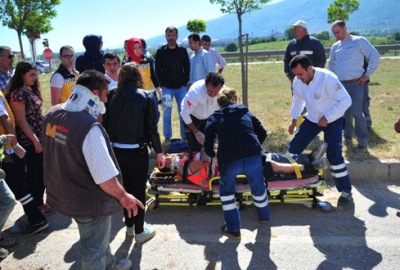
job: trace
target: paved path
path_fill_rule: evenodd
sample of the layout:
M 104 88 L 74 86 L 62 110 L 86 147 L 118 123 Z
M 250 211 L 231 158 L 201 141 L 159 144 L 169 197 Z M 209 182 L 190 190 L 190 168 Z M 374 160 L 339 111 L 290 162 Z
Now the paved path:
M 220 206 L 187 207 L 174 207 L 162 206 L 155 212 L 148 211 L 145 219 L 148 226 L 155 226 L 158 234 L 151 240 L 143 244 L 135 244 L 131 238 L 126 238 L 121 212 L 114 215 L 113 220 L 111 249 L 119 259 L 129 257 L 134 263 L 132 269 L 363 269 L 399 269 L 400 261 L 400 217 L 395 216 L 400 209 L 400 187 L 394 183 L 370 182 L 354 182 L 354 204 L 344 209 L 340 208 L 330 213 L 326 213 L 300 205 L 288 204 L 271 204 L 272 219 L 267 226 L 258 223 L 254 206 L 249 206 L 240 211 L 242 219 L 242 240 L 236 240 L 228 238 L 220 233 L 220 228 L 223 223 L 223 214 Z M 72 220 L 57 214 L 49 217 L 50 227 L 45 231 L 30 237 L 24 237 L 18 234 L 13 234 L 14 224 L 21 226 L 27 222 L 19 203 L 8 220 L 3 233 L 8 237 L 15 237 L 19 242 L 8 257 L 0 263 L 0 270 L 17 269 L 80 269 L 80 249 L 77 226 Z M 325 191 L 322 200 L 329 201 L 335 206 L 338 194 L 331 186 Z M 327 182 L 332 185 L 332 181 Z

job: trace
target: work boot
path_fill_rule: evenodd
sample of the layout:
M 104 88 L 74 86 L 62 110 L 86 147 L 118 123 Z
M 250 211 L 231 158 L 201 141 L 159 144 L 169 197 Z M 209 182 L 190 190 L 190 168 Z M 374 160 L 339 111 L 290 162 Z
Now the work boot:
M 328 145 L 327 143 L 323 143 L 320 147 L 316 149 L 311 152 L 311 156 L 312 160 L 311 161 L 317 160 L 321 158 L 325 153 L 327 149 Z
M 368 147 L 365 145 L 359 145 L 358 147 L 354 149 L 354 153 L 364 153 L 368 151 Z
M 328 162 L 327 158 L 322 158 L 324 159 L 318 159 L 313 161 L 312 164 L 314 169 L 318 171 L 319 170 L 327 168 L 329 165 L 329 160 Z

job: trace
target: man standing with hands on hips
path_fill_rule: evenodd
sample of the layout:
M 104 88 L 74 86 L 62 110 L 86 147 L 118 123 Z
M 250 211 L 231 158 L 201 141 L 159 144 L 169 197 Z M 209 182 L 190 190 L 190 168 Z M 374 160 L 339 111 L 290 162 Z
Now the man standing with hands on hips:
M 300 117 L 305 105 L 307 113 L 303 122 L 289 144 L 288 152 L 291 154 L 300 154 L 308 145 L 321 131 L 324 132 L 324 141 L 328 144 L 327 149 L 327 157 L 330 164 L 330 169 L 334 179 L 335 185 L 341 195 L 338 201 L 339 204 L 346 204 L 352 201 L 350 179 L 345 161 L 342 154 L 342 133 L 344 121 L 344 113 L 351 104 L 351 98 L 336 76 L 331 72 L 321 68 L 313 67 L 309 58 L 305 55 L 298 55 L 292 59 L 289 65 L 293 73 L 296 77 L 293 84 L 293 96 L 291 112 L 293 119 L 291 124 L 288 129 L 289 134 L 293 134 L 297 120 Z

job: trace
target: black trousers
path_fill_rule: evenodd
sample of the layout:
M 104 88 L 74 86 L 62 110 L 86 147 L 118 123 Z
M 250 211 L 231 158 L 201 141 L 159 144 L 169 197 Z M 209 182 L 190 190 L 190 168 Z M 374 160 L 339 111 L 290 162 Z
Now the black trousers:
M 28 218 L 28 222 L 32 225 L 39 223 L 46 219 L 40 211 L 37 206 L 35 202 L 34 198 L 28 190 L 26 183 L 26 174 L 25 167 L 26 163 L 24 159 L 21 160 L 15 153 L 11 155 L 13 162 L 3 162 L 2 167 L 6 174 L 5 180 L 10 189 L 15 195 L 16 199 L 20 201 L 23 207 L 24 211 Z
M 200 151 L 201 151 L 202 146 L 197 140 L 195 136 L 188 126 L 184 123 L 184 130 L 188 144 L 189 147 L 189 151 L 190 159 L 193 159 L 193 152 Z M 192 122 L 196 127 L 196 128 L 204 134 L 206 125 L 208 119 L 202 120 L 198 119 L 190 114 L 192 121 Z
M 123 149 L 114 147 L 113 149 L 122 173 L 123 181 L 123 185 L 126 191 L 131 194 L 145 205 L 145 194 L 149 162 L 149 158 L 148 151 L 147 147 L 143 147 L 135 149 Z M 131 227 L 135 224 L 135 233 L 139 234 L 143 232 L 144 218 L 144 210 L 138 207 L 138 214 L 129 218 L 126 209 L 124 209 L 125 224 L 127 227 Z

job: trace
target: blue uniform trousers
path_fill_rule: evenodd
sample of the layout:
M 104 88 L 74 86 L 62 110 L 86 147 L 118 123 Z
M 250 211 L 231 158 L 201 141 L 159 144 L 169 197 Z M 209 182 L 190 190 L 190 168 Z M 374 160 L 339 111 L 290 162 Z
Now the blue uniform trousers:
M 240 159 L 225 165 L 223 171 L 220 172 L 221 177 L 219 183 L 221 201 L 226 225 L 229 231 L 237 231 L 241 229 L 239 212 L 236 203 L 235 195 L 236 187 L 236 176 L 243 171 L 246 176 L 251 188 L 254 204 L 256 207 L 260 220 L 265 221 L 270 220 L 270 210 L 266 188 L 264 174 L 263 176 L 262 160 L 260 156 L 252 156 L 246 158 Z
M 343 191 L 351 194 L 351 186 L 349 174 L 342 153 L 342 133 L 344 122 L 344 118 L 342 117 L 331 123 L 330 123 L 325 127 L 321 127 L 305 118 L 304 122 L 300 126 L 298 131 L 290 142 L 288 152 L 292 154 L 300 154 L 321 131 L 324 132 L 324 141 L 328 144 L 327 151 L 327 158 L 330 163 L 330 169 L 334 179 L 335 185 L 339 192 Z

